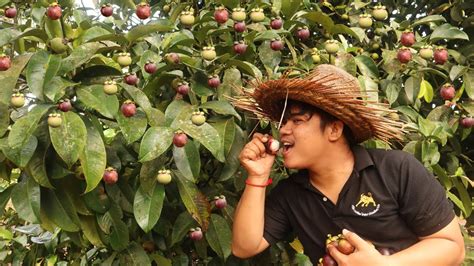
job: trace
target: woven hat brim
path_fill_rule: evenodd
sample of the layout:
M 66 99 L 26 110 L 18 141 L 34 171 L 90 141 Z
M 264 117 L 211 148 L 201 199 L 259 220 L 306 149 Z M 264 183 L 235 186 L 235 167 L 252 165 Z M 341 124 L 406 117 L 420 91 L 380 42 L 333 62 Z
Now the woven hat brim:
M 362 142 L 373 137 L 386 142 L 394 139 L 400 141 L 403 137 L 403 123 L 390 119 L 389 114 L 397 111 L 389 109 L 388 105 L 368 100 L 360 91 L 357 80 L 345 72 L 342 76 L 339 70 L 329 69 L 328 74 L 315 72 L 304 78 L 294 78 L 290 79 L 285 77 L 276 80 L 260 81 L 255 82 L 251 91 L 244 92 L 243 96 L 232 100 L 236 107 L 250 111 L 278 122 L 282 115 L 283 105 L 286 98 L 305 102 L 321 109 L 331 114 L 345 123 L 351 130 L 357 142 Z

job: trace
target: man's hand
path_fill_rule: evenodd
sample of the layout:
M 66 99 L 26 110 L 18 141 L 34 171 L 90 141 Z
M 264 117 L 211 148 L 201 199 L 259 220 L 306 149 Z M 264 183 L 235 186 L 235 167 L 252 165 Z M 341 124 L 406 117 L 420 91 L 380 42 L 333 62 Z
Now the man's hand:
M 263 135 L 259 133 L 255 133 L 252 140 L 248 143 L 244 147 L 239 156 L 240 161 L 243 167 L 247 170 L 249 177 L 268 178 L 270 174 L 271 168 L 273 164 L 275 159 L 275 155 L 270 154 L 266 152 L 265 144 L 269 139 L 268 135 Z
M 389 266 L 390 264 L 388 256 L 384 256 L 380 254 L 378 250 L 375 249 L 375 246 L 369 243 L 354 233 L 344 229 L 343 232 L 345 239 L 355 247 L 355 251 L 351 255 L 346 255 L 340 252 L 336 247 L 332 245 L 328 245 L 328 249 L 330 254 L 334 260 L 338 263 L 338 266 L 348 266 L 346 265 L 355 266 L 375 266 L 384 265 Z

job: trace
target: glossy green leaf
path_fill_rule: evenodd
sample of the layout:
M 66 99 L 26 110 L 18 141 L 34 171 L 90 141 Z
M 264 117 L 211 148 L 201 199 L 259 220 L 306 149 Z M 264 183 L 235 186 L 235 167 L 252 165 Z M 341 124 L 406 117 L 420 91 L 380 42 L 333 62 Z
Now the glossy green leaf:
M 174 27 L 169 20 L 164 19 L 160 19 L 152 23 L 150 23 L 146 25 L 142 25 L 136 26 L 129 31 L 126 35 L 125 37 L 130 41 L 128 42 L 133 42 L 137 39 L 152 33 L 171 31 Z
M 465 86 L 464 88 L 467 94 L 470 99 L 474 100 L 474 71 L 470 70 L 463 75 L 463 78 Z
M 144 191 L 141 187 L 136 191 L 134 201 L 133 207 L 135 220 L 136 220 L 138 224 L 145 232 L 149 232 L 155 225 L 160 217 L 164 199 L 165 197 L 165 190 L 164 185 L 160 184 L 156 182 L 153 189 L 147 192 Z
M 45 51 L 39 51 L 31 57 L 31 58 L 26 69 L 26 76 L 27 82 L 32 93 L 38 98 L 42 100 L 44 99 L 43 92 L 45 85 L 49 83 L 58 72 L 60 68 L 61 64 L 61 58 L 57 55 L 53 55 L 49 54 Z
M 8 109 L 8 105 L 0 101 L 0 136 L 3 136 L 7 130 L 9 126 L 10 119 Z
M 170 247 L 182 240 L 187 234 L 191 228 L 195 227 L 196 222 L 187 211 L 182 213 L 178 216 L 173 224 L 173 229 L 171 235 L 171 240 Z
M 205 235 L 208 243 L 211 247 L 222 259 L 226 260 L 231 253 L 232 233 L 225 219 L 219 215 L 215 214 L 211 214 L 211 217 L 208 230 Z
M 240 127 L 236 126 L 235 129 L 234 139 L 230 150 L 228 154 L 226 154 L 226 161 L 218 179 L 220 181 L 224 181 L 232 178 L 235 173 L 240 167 L 239 155 L 243 148 L 246 143 L 245 135 Z
M 2 84 L 2 89 L 0 89 L 0 102 L 9 105 L 11 96 L 16 85 L 20 75 L 24 68 L 28 63 L 30 59 L 33 54 L 24 54 L 14 57 L 11 61 L 11 68 L 6 71 L 0 71 L 0 84 Z M 0 36 L 2 36 L 1 32 Z
M 53 188 L 53 186 L 49 180 L 46 167 L 46 162 L 48 154 L 47 149 L 43 144 L 39 143 L 36 150 L 28 164 L 27 167 L 28 174 L 33 177 L 38 184 L 45 187 L 49 188 Z
M 108 218 L 110 222 L 110 243 L 113 249 L 117 251 L 120 251 L 126 248 L 129 244 L 129 233 L 127 225 L 122 221 L 122 217 L 120 213 L 120 207 L 113 203 L 111 208 L 104 216 Z
M 0 216 L 2 216 L 5 210 L 5 207 L 11 197 L 13 189 L 16 187 L 16 184 L 14 184 L 7 187 L 7 188 L 0 192 Z
M 235 117 L 240 121 L 241 119 L 240 115 L 236 112 L 235 108 L 227 101 L 210 101 L 200 105 L 201 110 L 202 109 L 210 109 L 219 114 L 224 115 L 232 115 Z
M 87 138 L 87 130 L 82 120 L 76 113 L 72 112 L 66 112 L 62 114 L 62 123 L 60 127 L 55 128 L 49 127 L 50 135 L 53 146 L 56 151 L 66 164 L 73 165 L 78 159 L 80 154 L 83 150 L 85 146 Z
M 83 194 L 82 197 L 84 200 L 84 202 L 88 208 L 97 213 L 103 214 L 105 213 L 110 209 L 111 205 L 111 201 L 110 199 L 104 191 L 104 189 L 102 185 L 98 185 L 100 186 L 97 186 L 90 192 Z
M 106 153 L 105 146 L 99 131 L 92 125 L 92 123 L 85 118 L 84 122 L 87 131 L 85 147 L 79 154 L 79 158 L 85 178 L 87 185 L 87 187 L 84 193 L 89 192 L 97 186 L 102 179 L 103 174 L 106 167 Z
M 234 59 L 231 59 L 226 62 L 227 66 L 235 66 L 237 67 L 247 74 L 252 76 L 253 77 L 258 78 L 262 78 L 262 74 L 260 70 L 254 65 L 251 63 Z
M 190 105 L 187 102 L 179 100 L 175 100 L 171 102 L 166 109 L 165 114 L 166 122 L 169 124 L 182 112 L 184 108 L 187 108 L 189 110 L 191 110 L 192 109 Z
M 82 33 L 80 37 L 81 43 L 85 43 L 102 36 L 110 35 L 112 33 L 107 30 L 103 28 L 98 26 L 95 26 L 88 29 L 84 32 Z
M 79 218 L 69 195 L 63 190 L 59 189 L 54 191 L 49 189 L 42 189 L 41 194 L 41 203 L 42 209 L 50 220 L 59 227 L 64 230 L 70 232 L 75 232 L 80 230 L 80 225 Z
M 170 147 L 174 135 L 174 131 L 170 128 L 166 127 L 150 127 L 144 135 L 140 145 L 139 156 L 139 161 L 144 162 L 152 160 L 156 158 L 166 151 Z
M 43 206 L 40 203 L 40 196 L 41 194 L 39 185 L 35 182 L 33 178 L 23 175 L 23 180 L 16 185 L 13 190 L 11 195 L 11 199 L 17 213 L 20 218 L 32 223 L 39 223 L 40 211 L 40 206 Z
M 61 77 L 55 76 L 49 82 L 49 83 L 44 86 L 44 95 L 50 100 L 54 102 L 56 102 L 64 96 L 66 88 L 74 86 L 78 84 Z
M 131 117 L 126 117 L 120 112 L 117 113 L 116 118 L 119 125 L 121 131 L 124 137 L 128 144 L 130 144 L 140 139 L 146 131 L 148 122 L 147 118 L 144 112 L 140 108 L 138 108 L 136 114 Z
M 200 126 L 197 126 L 192 123 L 190 118 L 191 112 L 184 110 L 175 120 L 171 126 L 171 128 L 180 129 L 190 136 L 195 140 L 201 143 L 205 147 L 213 154 L 215 158 L 222 162 L 224 161 L 223 150 L 222 151 L 221 141 L 218 133 L 213 127 L 206 123 Z
M 198 148 L 197 147 L 193 140 L 189 140 L 187 144 L 183 147 L 179 148 L 173 145 L 173 155 L 174 161 L 178 169 L 183 175 L 185 177 L 190 181 L 195 182 L 199 175 L 201 164 L 201 162 Z
M 442 39 L 448 39 L 446 40 L 456 39 L 469 40 L 469 36 L 463 31 L 456 27 L 448 23 L 446 23 L 442 25 L 435 28 L 430 36 L 430 40 L 431 42 L 435 42 Z
M 186 208 L 193 218 L 201 227 L 205 232 L 207 229 L 209 224 L 210 210 L 210 204 L 206 197 L 197 187 L 194 183 L 188 180 L 178 171 L 173 171 L 178 187 L 180 196 Z
M 90 43 L 86 43 L 75 48 L 71 54 L 67 57 L 62 60 L 61 67 L 59 71 L 59 75 L 63 75 L 75 69 L 85 63 L 89 61 L 101 48 L 110 47 L 116 47 L 119 46 L 113 43 L 99 42 L 92 42 Z
M 471 198 L 469 194 L 468 189 L 457 179 L 459 178 L 453 178 L 452 180 L 456 189 L 458 192 L 461 200 L 464 207 L 464 212 L 466 217 L 468 217 L 471 215 L 472 211 L 472 207 Z
M 153 108 L 148 98 L 144 92 L 136 87 L 125 84 L 120 84 L 127 92 L 132 98 L 135 103 L 143 109 L 147 116 L 149 124 L 152 126 L 159 126 L 165 124 L 165 116 L 160 110 Z
M 0 46 L 3 46 L 13 41 L 19 36 L 21 35 L 21 32 L 13 28 L 5 28 L 1 30 L 0 31 Z
M 410 76 L 405 82 L 404 86 L 405 92 L 411 104 L 412 103 L 413 103 L 420 92 L 420 88 L 421 80 L 412 76 Z
M 94 216 L 85 216 L 81 215 L 80 217 L 79 215 L 81 229 L 84 234 L 85 238 L 95 246 L 101 247 L 105 247 L 100 237 L 99 230 L 96 220 Z
M 120 260 L 120 265 L 142 266 L 147 265 L 151 265 L 150 259 L 149 258 L 147 254 L 141 246 L 134 242 L 132 242 L 128 247 L 128 248 L 121 253 Z
M 378 78 L 379 76 L 379 72 L 377 67 L 375 63 L 369 56 L 363 55 L 359 55 L 355 57 L 355 61 L 362 75 L 366 75 L 372 78 Z
M 232 118 L 224 120 L 220 120 L 216 122 L 211 124 L 218 132 L 219 135 L 221 140 L 221 146 L 223 149 L 224 156 L 228 154 L 230 150 L 235 137 L 235 131 L 236 126 L 233 118 Z
M 464 66 L 456 65 L 452 67 L 449 74 L 450 80 L 453 81 L 455 80 L 462 75 L 468 71 L 468 68 Z
M 91 86 L 83 87 L 79 87 L 76 91 L 78 99 L 88 107 L 93 109 L 97 111 L 101 114 L 108 118 L 113 118 L 118 111 L 119 107 L 119 103 L 116 95 L 108 95 L 103 92 L 103 85 L 93 85 Z
M 30 136 L 30 138 L 22 145 L 16 148 L 9 147 L 6 139 L 3 139 L 3 142 L 0 142 L 3 154 L 10 160 L 18 166 L 21 167 L 25 167 L 28 163 L 32 157 L 36 149 L 38 142 L 37 138 L 34 136 Z
M 29 139 L 37 128 L 40 121 L 44 116 L 51 106 L 52 105 L 37 105 L 27 114 L 21 118 L 16 121 L 12 128 L 8 138 L 8 144 L 11 148 L 16 149 L 24 145 Z
M 281 1 L 281 10 L 282 14 L 289 18 L 297 11 L 300 9 L 300 5 L 301 5 L 303 1 L 301 0 L 284 0 L 286 1 Z
M 416 21 L 412 24 L 412 27 L 414 27 L 418 25 L 424 24 L 428 24 L 434 22 L 446 22 L 446 19 L 441 15 L 429 15 L 431 16 L 427 16 Z

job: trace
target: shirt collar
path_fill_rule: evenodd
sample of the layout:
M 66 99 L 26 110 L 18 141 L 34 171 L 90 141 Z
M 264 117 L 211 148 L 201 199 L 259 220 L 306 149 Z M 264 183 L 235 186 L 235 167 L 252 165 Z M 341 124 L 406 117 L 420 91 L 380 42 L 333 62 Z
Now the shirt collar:
M 366 168 L 372 165 L 374 165 L 374 163 L 367 150 L 365 147 L 358 145 L 352 145 L 351 149 L 354 155 L 355 161 L 354 169 L 358 172 L 360 172 Z M 311 186 L 309 182 L 309 176 L 308 171 L 307 169 L 303 169 L 301 170 L 300 170 L 296 173 L 291 175 L 291 179 L 295 182 L 301 184 L 305 186 Z

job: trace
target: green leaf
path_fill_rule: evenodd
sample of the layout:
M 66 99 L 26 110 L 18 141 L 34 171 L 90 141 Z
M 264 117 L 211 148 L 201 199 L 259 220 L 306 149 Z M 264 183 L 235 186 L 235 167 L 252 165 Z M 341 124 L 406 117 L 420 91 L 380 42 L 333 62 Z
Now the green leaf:
M 353 55 L 349 53 L 338 53 L 335 57 L 335 61 L 334 65 L 345 70 L 346 71 L 350 74 L 354 76 L 358 75 L 357 74 L 357 67 L 356 62 Z
M 228 67 L 232 66 L 236 66 L 244 72 L 249 75 L 256 78 L 262 78 L 262 74 L 260 70 L 254 65 L 248 62 L 234 59 L 231 59 L 226 62 Z
M 1 217 L 4 213 L 6 204 L 7 204 L 11 197 L 13 189 L 15 188 L 16 184 L 12 184 L 2 191 L 0 193 L 0 215 Z
M 436 122 L 430 121 L 430 120 L 419 117 L 418 122 L 420 133 L 427 137 L 431 136 L 432 132 L 435 130 L 436 126 Z
M 133 205 L 134 215 L 135 219 L 140 227 L 147 233 L 154 227 L 158 220 L 161 214 L 163 203 L 165 196 L 165 190 L 163 185 L 156 182 L 153 189 L 146 193 L 141 187 L 136 191 Z
M 102 48 L 118 47 L 115 43 L 111 44 L 104 42 L 92 42 L 90 43 L 86 43 L 75 48 L 71 54 L 67 57 L 62 60 L 61 67 L 59 71 L 59 75 L 63 75 L 73 70 L 87 62 Z
M 182 32 L 174 32 L 172 33 L 166 35 L 166 36 L 161 43 L 161 49 L 165 51 L 174 47 L 175 45 L 180 44 L 184 45 L 185 44 L 192 45 L 195 41 L 193 38 Z
M 355 61 L 362 75 L 364 75 L 368 76 L 372 78 L 378 78 L 379 76 L 379 72 L 377 67 L 375 63 L 369 56 L 363 55 L 359 55 L 355 57 Z
M 141 109 L 137 109 L 136 114 L 131 117 L 126 117 L 120 112 L 117 113 L 116 118 L 122 133 L 128 145 L 138 140 L 142 137 L 145 132 L 147 128 L 147 119 L 145 113 Z
M 10 99 L 19 77 L 22 71 L 31 58 L 32 54 L 24 54 L 13 58 L 12 61 L 11 68 L 6 71 L 0 71 L 0 84 L 2 84 L 2 89 L 0 89 L 0 101 L 7 105 L 10 103 Z M 1 34 L 0 32 L 0 36 L 2 36 Z
M 231 115 L 235 117 L 240 121 L 241 120 L 241 116 L 237 113 L 234 107 L 227 101 L 220 100 L 222 101 L 211 101 L 201 104 L 199 108 L 204 109 L 210 109 L 219 114 L 224 115 Z
M 300 5 L 302 4 L 302 0 L 284 0 L 286 1 L 281 1 L 281 10 L 282 14 L 286 16 L 288 18 L 292 17 L 294 13 L 300 9 Z
M 228 154 L 226 154 L 226 161 L 218 179 L 220 181 L 224 181 L 229 179 L 233 177 L 235 173 L 240 166 L 239 156 L 241 151 L 246 143 L 245 141 L 245 137 L 244 133 L 240 127 L 235 126 L 235 130 L 234 139 L 232 145 Z
M 17 213 L 20 218 L 32 223 L 39 223 L 40 211 L 40 189 L 39 185 L 35 182 L 33 178 L 23 175 L 22 181 L 17 184 L 14 188 L 11 195 L 11 199 Z
M 455 187 L 458 192 L 464 208 L 465 217 L 469 217 L 471 215 L 472 211 L 472 204 L 471 197 L 467 189 L 458 179 L 459 178 L 453 178 L 453 182 Z
M 174 132 L 171 128 L 165 127 L 150 127 L 144 135 L 140 145 L 139 156 L 139 161 L 144 162 L 152 160 L 156 158 L 166 151 L 169 147 L 171 145 L 174 134 Z
M 49 83 L 44 86 L 44 90 L 43 92 L 46 97 L 50 100 L 54 102 L 56 102 L 60 99 L 65 95 L 65 90 L 67 87 L 71 87 L 76 85 L 79 84 L 57 76 L 54 76 Z
M 82 195 L 85 204 L 88 208 L 97 213 L 103 214 L 105 213 L 110 209 L 111 205 L 111 201 L 110 199 L 104 191 L 103 185 L 99 185 L 90 192 L 86 193 Z
M 257 34 L 253 41 L 256 42 L 261 41 L 265 41 L 275 39 L 279 39 L 280 37 L 279 33 L 278 35 L 274 30 L 268 30 L 257 33 Z
M 433 42 L 443 39 L 451 40 L 452 39 L 460 39 L 469 41 L 469 37 L 465 32 L 454 26 L 448 23 L 446 23 L 442 25 L 434 28 L 434 30 L 430 36 L 430 41 Z
M 108 95 L 103 92 L 103 85 L 93 85 L 91 86 L 83 87 L 79 87 L 76 91 L 78 99 L 88 107 L 93 109 L 97 111 L 105 117 L 113 119 L 119 108 L 119 103 L 116 95 Z
M 206 239 L 209 244 L 214 251 L 218 254 L 218 256 L 225 260 L 227 259 L 231 252 L 231 248 L 232 234 L 228 224 L 224 218 L 216 214 L 212 214 L 211 217 L 208 230 L 206 233 Z
M 94 216 L 79 216 L 81 228 L 83 233 L 84 233 L 85 238 L 95 246 L 100 247 L 104 247 L 104 245 L 100 237 L 99 229 L 97 223 L 97 222 Z
M 44 99 L 43 94 L 43 90 L 46 84 L 48 84 L 58 72 L 61 65 L 61 58 L 57 55 L 53 55 L 49 54 L 45 51 L 39 51 L 31 57 L 31 58 L 26 69 L 26 76 L 27 82 L 32 93 L 38 98 L 42 100 Z
M 474 100 L 474 71 L 470 70 L 463 75 L 463 79 L 465 87 L 464 88 L 468 96 L 471 100 Z
M 414 27 L 418 25 L 424 24 L 428 24 L 434 22 L 446 22 L 446 19 L 441 15 L 430 15 L 418 20 L 412 24 L 412 27 Z
M 185 211 L 180 214 L 175 220 L 173 224 L 173 229 L 171 235 L 171 240 L 170 247 L 182 240 L 193 226 L 194 226 L 196 222 L 187 211 Z
M 425 163 L 429 163 L 427 164 L 432 165 L 437 164 L 440 158 L 440 154 L 438 150 L 438 144 L 434 142 L 429 142 L 425 140 L 426 141 L 422 141 L 422 147 L 421 145 L 422 151 L 421 149 L 422 161 Z
M 95 26 L 88 29 L 84 32 L 82 33 L 80 37 L 80 41 L 81 43 L 85 43 L 96 38 L 108 35 L 109 35 L 112 33 L 107 30 L 103 28 L 98 26 Z
M 270 46 L 268 41 L 264 42 L 262 42 L 262 43 L 258 48 L 258 54 L 261 61 L 264 65 L 270 69 L 273 69 L 279 65 L 281 61 L 281 55 L 282 55 L 281 51 L 276 51 L 272 50 Z
M 121 220 L 122 216 L 120 207 L 113 203 L 111 209 L 104 216 L 108 217 L 110 221 L 111 226 L 110 239 L 110 243 L 113 249 L 117 251 L 121 251 L 127 247 L 129 243 L 129 233 L 127 225 Z
M 17 120 L 13 126 L 10 133 L 8 137 L 8 143 L 11 148 L 16 149 L 20 147 L 25 145 L 25 144 L 33 134 L 36 129 L 37 129 L 38 125 L 45 114 L 51 107 L 51 105 L 36 105 L 31 111 L 21 118 Z
M 68 166 L 72 166 L 78 159 L 80 154 L 84 149 L 87 138 L 87 130 L 82 120 L 76 113 L 72 112 L 66 112 L 62 114 L 62 123 L 60 127 L 56 128 L 49 127 L 50 134 L 52 143 L 54 148 L 58 154 Z
M 19 36 L 21 35 L 21 32 L 15 29 L 11 28 L 6 28 L 1 30 L 0 31 L 0 47 L 2 47 L 9 43 L 13 41 Z
M 28 174 L 33 177 L 38 184 L 45 187 L 50 188 L 54 188 L 50 182 L 47 174 L 46 165 L 47 156 L 48 156 L 47 148 L 40 143 L 39 144 L 36 150 L 28 164 L 27 167 Z
M 301 16 L 302 17 L 308 19 L 308 20 L 317 24 L 321 24 L 321 25 L 326 31 L 331 32 L 331 29 L 334 27 L 334 23 L 332 19 L 325 13 L 321 11 L 312 11 L 314 12 L 309 12 Z
M 146 24 L 148 25 L 141 25 L 133 27 L 126 35 L 125 37 L 130 41 L 128 42 L 133 42 L 139 38 L 147 35 L 153 33 L 171 31 L 174 27 L 170 21 L 166 19 L 160 19 L 156 21 L 157 22 Z
M 405 87 L 404 85 L 405 92 L 411 104 L 412 103 L 414 102 L 416 98 L 415 98 L 420 92 L 420 88 L 421 80 L 418 78 L 411 76 L 405 81 Z
M 423 79 L 421 82 L 420 87 L 420 93 L 419 92 L 418 98 L 420 98 L 423 96 L 426 102 L 430 103 L 433 99 L 434 94 L 433 89 L 430 83 L 427 81 Z M 422 93 L 424 94 L 420 95 Z
M 0 101 L 0 136 L 2 136 L 7 132 L 9 125 L 10 120 L 8 108 L 8 105 Z
M 199 175 L 201 164 L 199 152 L 193 140 L 189 140 L 187 144 L 183 147 L 179 148 L 174 146 L 173 149 L 173 155 L 174 161 L 179 171 L 189 180 L 195 182 L 195 181 Z
M 198 126 L 194 125 L 191 120 L 191 111 L 184 109 L 172 123 L 171 128 L 176 129 L 180 129 L 190 136 L 195 140 L 201 143 L 205 147 L 213 154 L 216 159 L 222 162 L 225 160 L 223 154 L 220 137 L 217 131 L 211 126 L 207 123 L 202 124 L 204 125 Z
M 190 109 L 192 107 L 187 102 L 179 100 L 175 100 L 171 102 L 166 109 L 165 114 L 165 116 L 167 124 L 171 124 L 172 120 L 173 122 L 177 116 L 181 113 L 184 108 Z
M 205 232 L 207 229 L 209 224 L 210 208 L 210 204 L 205 195 L 199 190 L 195 184 L 188 180 L 178 171 L 172 171 L 177 178 L 176 179 L 179 191 L 180 196 L 186 208 L 193 218 L 201 227 Z
M 107 162 L 105 146 L 100 133 L 87 118 L 84 118 L 84 123 L 87 131 L 85 147 L 79 154 L 79 158 L 85 178 L 87 185 L 87 187 L 84 193 L 92 191 L 99 183 L 102 179 L 103 174 L 106 167 L 106 162 Z
M 149 123 L 153 126 L 164 125 L 165 121 L 165 116 L 160 110 L 153 108 L 146 94 L 141 90 L 136 87 L 132 86 L 122 83 L 121 85 L 127 92 L 132 98 L 135 103 L 143 109 L 147 116 Z
M 211 124 L 218 132 L 219 135 L 221 140 L 221 145 L 223 148 L 224 157 L 228 154 L 230 150 L 235 137 L 235 131 L 236 126 L 233 117 L 229 119 L 216 121 L 216 122 Z
M 401 86 L 396 82 L 390 82 L 387 86 L 385 93 L 390 104 L 394 103 L 398 98 L 399 94 L 401 90 Z
M 457 65 L 455 65 L 451 68 L 449 76 L 451 80 L 452 81 L 456 80 L 458 77 L 464 74 L 468 71 L 468 68 L 465 66 Z
M 10 160 L 18 166 L 21 167 L 25 167 L 32 157 L 36 149 L 38 142 L 37 138 L 34 136 L 30 136 L 30 138 L 22 145 L 15 148 L 9 147 L 5 138 L 2 144 L 0 141 L 2 149 L 3 154 Z
M 126 250 L 124 250 L 120 256 L 120 265 L 124 265 L 141 266 L 151 265 L 150 259 L 149 258 L 147 254 L 141 246 L 134 242 L 132 242 Z
M 41 194 L 41 203 L 42 209 L 45 213 L 48 218 L 55 224 L 62 229 L 69 232 L 76 232 L 80 230 L 79 224 L 80 226 L 79 218 L 69 195 L 60 189 L 53 191 L 49 189 L 42 189 Z
M 240 94 L 236 91 L 237 88 L 241 88 L 242 84 L 241 74 L 240 71 L 236 68 L 229 68 L 225 70 L 222 84 L 217 88 L 218 98 L 220 100 L 224 99 L 224 95 L 229 96 L 236 95 Z

